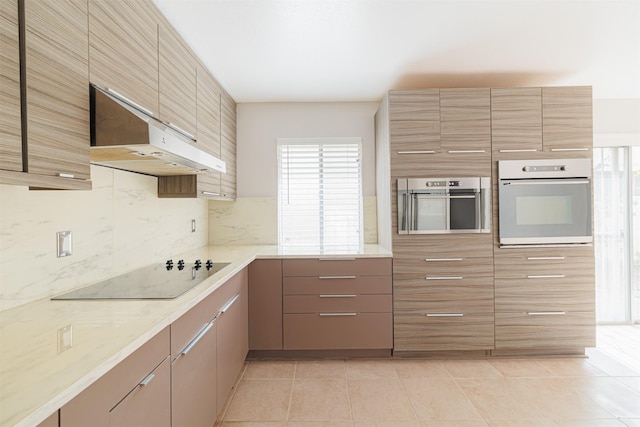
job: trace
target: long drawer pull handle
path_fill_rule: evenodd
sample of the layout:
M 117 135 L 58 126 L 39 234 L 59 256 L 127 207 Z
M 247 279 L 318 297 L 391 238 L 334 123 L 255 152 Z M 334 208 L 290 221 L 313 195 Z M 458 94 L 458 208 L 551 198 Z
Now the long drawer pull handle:
M 564 311 L 550 311 L 546 312 L 527 312 L 528 315 L 531 316 L 552 315 L 564 315 L 567 313 Z
M 484 153 L 487 151 L 485 150 L 448 150 L 448 153 L 451 154 L 458 154 L 477 153 Z
M 220 196 L 220 193 L 213 192 L 207 191 L 201 191 L 201 194 L 211 196 Z
M 435 154 L 435 151 L 433 150 L 415 150 L 413 151 L 400 151 L 396 152 L 400 155 L 404 155 L 407 154 L 411 155 L 412 154 Z
M 232 298 L 219 310 L 219 314 L 222 314 L 229 310 L 232 305 L 237 301 L 240 296 L 240 294 L 237 294 Z
M 319 316 L 324 317 L 330 317 L 349 316 L 355 316 L 358 314 L 354 312 L 346 312 L 344 313 L 319 313 Z
M 180 353 L 181 356 L 186 356 L 198 343 L 214 325 L 214 322 L 211 322 L 206 325 L 203 328 L 195 337 Z
M 322 294 L 318 296 L 321 298 L 353 298 L 357 296 L 356 294 Z
M 526 259 L 531 260 L 564 260 L 567 258 L 563 256 L 543 256 L 541 257 L 529 257 Z
M 552 274 L 550 275 L 528 275 L 527 278 L 530 279 L 537 279 L 556 278 L 563 278 L 567 277 L 563 274 Z
M 461 276 L 426 276 L 425 279 L 428 280 L 461 280 L 465 277 Z
M 585 148 L 587 147 L 583 148 L 552 148 L 551 151 L 554 152 L 568 152 L 585 151 L 589 151 L 589 148 Z
M 354 261 L 357 259 L 354 257 L 321 257 L 317 259 L 320 261 Z
M 462 317 L 465 315 L 462 313 L 428 313 L 424 315 L 427 317 Z
M 67 178 L 74 179 L 76 175 L 68 173 L 62 173 L 62 172 L 57 175 L 62 178 Z
M 358 277 L 354 275 L 353 276 L 349 275 L 345 275 L 343 276 L 318 276 L 318 279 L 322 280 L 341 279 L 355 279 Z
M 539 150 L 535 149 L 500 149 L 499 152 L 502 153 L 517 153 L 532 152 L 536 152 Z
M 145 377 L 139 384 L 139 386 L 143 387 L 147 385 L 152 381 L 155 376 L 155 374 L 153 373 L 151 373 Z
M 465 259 L 463 258 L 426 258 L 425 261 L 428 262 L 438 262 L 457 261 L 462 261 Z

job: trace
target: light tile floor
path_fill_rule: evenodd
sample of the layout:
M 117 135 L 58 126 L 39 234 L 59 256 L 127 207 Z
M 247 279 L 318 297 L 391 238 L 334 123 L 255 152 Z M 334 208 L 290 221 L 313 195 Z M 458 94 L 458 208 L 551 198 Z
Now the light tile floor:
M 587 351 L 588 358 L 491 359 L 483 360 L 329 360 L 307 361 L 252 361 L 247 363 L 241 379 L 222 419 L 221 427 L 447 427 L 451 426 L 474 427 L 486 426 L 505 427 L 544 426 L 583 427 L 640 427 L 640 368 L 636 364 L 640 359 L 640 326 L 598 328 L 598 339 L 603 345 Z

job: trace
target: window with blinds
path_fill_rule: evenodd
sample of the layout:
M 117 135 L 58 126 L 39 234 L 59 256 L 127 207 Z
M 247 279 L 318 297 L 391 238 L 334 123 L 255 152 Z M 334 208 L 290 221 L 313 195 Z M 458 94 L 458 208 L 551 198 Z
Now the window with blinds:
M 321 251 L 344 250 L 358 251 L 363 242 L 361 156 L 361 138 L 331 138 L 329 139 L 278 139 L 278 165 L 279 243 L 284 246 L 290 246 L 316 248 Z

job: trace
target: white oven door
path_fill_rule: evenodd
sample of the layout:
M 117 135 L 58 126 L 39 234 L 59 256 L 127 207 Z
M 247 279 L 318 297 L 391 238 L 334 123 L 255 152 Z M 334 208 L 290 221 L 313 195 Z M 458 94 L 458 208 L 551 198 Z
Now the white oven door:
M 499 232 L 501 245 L 539 244 L 571 244 L 592 242 L 591 189 L 591 179 L 547 179 L 517 180 L 499 180 Z

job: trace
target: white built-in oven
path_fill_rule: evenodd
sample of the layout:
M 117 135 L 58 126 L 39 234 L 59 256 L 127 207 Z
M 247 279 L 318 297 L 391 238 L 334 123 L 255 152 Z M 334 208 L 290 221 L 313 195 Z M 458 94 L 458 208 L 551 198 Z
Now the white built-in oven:
M 499 241 L 502 246 L 519 245 L 587 244 L 593 242 L 592 229 L 592 209 L 591 204 L 592 182 L 591 163 L 589 159 L 511 160 L 498 162 L 499 178 L 498 200 L 499 206 Z
M 460 178 L 405 178 L 397 180 L 398 196 L 398 234 L 428 234 L 451 233 L 490 233 L 490 177 L 462 177 Z

